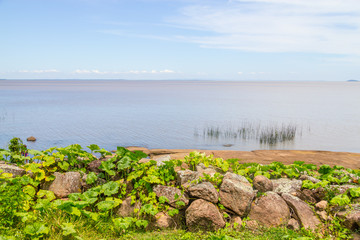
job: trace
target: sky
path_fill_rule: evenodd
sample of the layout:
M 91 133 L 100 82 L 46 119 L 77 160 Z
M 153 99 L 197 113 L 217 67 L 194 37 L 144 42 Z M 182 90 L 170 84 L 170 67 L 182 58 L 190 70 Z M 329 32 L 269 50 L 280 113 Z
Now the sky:
M 355 0 L 0 0 L 0 79 L 117 79 L 140 80 L 230 80 L 247 81 L 251 80 L 334 81 L 343 81 L 351 79 L 360 79 L 360 0 Z

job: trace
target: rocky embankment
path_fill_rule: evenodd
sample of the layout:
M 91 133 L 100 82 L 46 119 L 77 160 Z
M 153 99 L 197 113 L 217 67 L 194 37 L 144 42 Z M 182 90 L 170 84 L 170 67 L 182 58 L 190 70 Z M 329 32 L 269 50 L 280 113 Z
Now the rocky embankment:
M 303 188 L 303 181 L 309 181 L 315 184 L 321 181 L 303 172 L 296 178 L 285 178 L 271 179 L 262 175 L 252 176 L 252 179 L 236 174 L 230 169 L 226 173 L 219 168 L 211 165 L 207 167 L 200 162 L 192 171 L 185 162 L 180 167 L 175 167 L 176 179 L 171 186 L 167 185 L 154 184 L 151 189 L 158 199 L 162 198 L 169 209 L 179 209 L 178 214 L 172 216 L 165 212 L 158 212 L 152 220 L 152 226 L 156 228 L 179 228 L 185 225 L 188 230 L 215 230 L 229 226 L 235 227 L 245 225 L 250 228 L 256 228 L 262 225 L 267 227 L 284 226 L 293 229 L 300 229 L 301 227 L 312 230 L 325 228 L 336 216 L 343 220 L 344 226 L 354 231 L 360 228 L 360 205 L 356 204 L 357 200 L 343 207 L 333 206 L 325 200 L 329 190 L 337 194 L 343 194 L 351 188 L 357 188 L 358 177 L 349 174 L 349 184 L 331 185 L 328 190 L 320 186 L 313 189 Z M 233 158 L 241 158 L 240 162 L 249 162 L 268 163 L 276 161 L 288 164 L 298 161 L 317 164 L 341 165 L 355 169 L 360 167 L 360 154 L 312 151 L 257 151 L 249 152 L 227 151 L 205 151 L 205 153 L 226 159 Z M 86 183 L 86 175 L 79 172 L 67 172 L 65 173 L 55 173 L 55 180 L 42 188 L 53 191 L 56 197 L 65 200 L 69 194 L 83 192 L 89 188 Z M 182 158 L 192 150 L 153 150 L 134 148 L 128 148 L 132 150 L 142 150 L 152 158 L 143 158 L 139 163 L 146 163 L 153 159 L 159 167 L 171 159 Z M 115 210 L 117 215 L 123 217 L 137 216 L 141 205 L 140 199 L 132 199 L 129 194 Z M 26 174 L 24 170 L 3 163 L 0 167 L 4 171 L 19 175 Z M 87 165 L 88 169 L 92 172 L 99 173 L 103 171 L 99 167 L 103 159 L 98 159 Z M 126 191 L 130 192 L 134 187 L 133 183 L 127 182 Z M 105 181 L 98 181 L 99 186 Z M 214 184 L 214 179 L 219 182 Z

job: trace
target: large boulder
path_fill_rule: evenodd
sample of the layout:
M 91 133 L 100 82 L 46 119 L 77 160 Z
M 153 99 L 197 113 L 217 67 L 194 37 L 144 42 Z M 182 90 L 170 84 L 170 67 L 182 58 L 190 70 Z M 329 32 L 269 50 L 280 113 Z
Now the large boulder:
M 272 191 L 273 189 L 273 182 L 266 177 L 262 175 L 256 175 L 253 180 L 253 184 L 254 188 L 260 192 L 265 192 Z
M 225 174 L 221 185 L 219 194 L 220 196 L 220 203 L 233 211 L 241 217 L 246 215 L 250 209 L 250 205 L 252 201 L 255 196 L 255 192 L 253 190 L 251 185 L 245 177 L 229 172 Z
M 190 195 L 194 197 L 203 199 L 213 203 L 217 203 L 219 198 L 219 195 L 214 186 L 209 182 L 204 182 L 192 186 L 188 188 L 188 191 Z
M 191 204 L 187 209 L 185 213 L 186 220 L 186 224 L 190 231 L 203 230 L 215 231 L 225 226 L 225 222 L 220 212 L 216 206 L 212 203 L 206 201 L 202 199 L 198 199 L 191 203 Z
M 343 223 L 345 227 L 354 231 L 359 229 L 360 227 L 360 205 L 358 204 L 354 204 L 349 207 L 345 207 L 343 210 L 339 211 L 336 215 L 344 221 Z
M 81 180 L 81 176 L 79 172 L 68 172 L 64 173 L 54 172 L 55 180 L 52 182 L 48 188 L 48 190 L 53 191 L 56 197 L 59 198 L 66 198 L 69 194 L 73 193 L 77 193 L 81 192 L 81 185 L 82 187 Z
M 133 217 L 138 215 L 136 211 L 135 213 L 135 209 L 136 209 L 140 210 L 141 206 L 141 202 L 139 201 L 134 202 L 136 203 L 131 204 L 131 197 L 129 197 L 124 200 L 123 201 L 121 205 L 117 211 L 116 214 L 121 217 Z
M 320 223 L 321 223 L 312 210 L 309 205 L 300 199 L 290 194 L 286 193 L 282 194 L 282 196 L 283 200 L 285 200 L 288 205 L 295 213 L 298 219 L 303 227 L 308 229 L 315 230 Z
M 279 179 L 275 179 L 271 180 L 273 184 L 273 191 L 279 194 L 286 193 L 291 193 L 289 194 L 295 193 L 301 190 L 302 185 L 302 181 L 300 180 L 293 179 L 293 180 L 286 178 L 281 178 Z
M 249 219 L 256 220 L 260 223 L 268 227 L 274 226 L 278 226 L 287 224 L 287 223 L 290 218 L 290 212 L 289 208 L 287 204 L 277 193 L 272 192 L 268 192 L 263 196 L 262 196 L 256 201 L 251 204 L 251 209 L 249 215 Z
M 3 163 L 1 164 L 0 165 L 0 171 L 1 169 L 3 173 L 11 173 L 13 177 L 19 176 L 23 176 L 26 172 L 25 170 L 19 167 L 18 167 L 15 165 Z
M 181 209 L 186 207 L 189 203 L 189 200 L 186 194 L 182 193 L 178 188 L 160 185 L 156 185 L 153 189 L 153 190 L 157 196 L 158 197 L 164 196 L 165 197 L 170 201 L 168 202 L 170 206 Z M 176 203 L 179 201 L 181 201 L 185 203 L 185 206 L 178 206 Z
M 99 173 L 103 171 L 100 169 L 99 168 L 101 164 L 102 160 L 103 161 L 105 160 L 96 159 L 98 160 L 95 160 L 91 162 L 87 165 L 88 170 L 91 172 Z

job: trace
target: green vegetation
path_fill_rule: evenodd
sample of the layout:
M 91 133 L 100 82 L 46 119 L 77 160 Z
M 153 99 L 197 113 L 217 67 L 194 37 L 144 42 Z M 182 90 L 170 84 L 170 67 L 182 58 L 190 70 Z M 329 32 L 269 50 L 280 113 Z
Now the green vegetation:
M 226 228 L 216 232 L 198 233 L 187 232 L 184 219 L 180 219 L 180 225 L 174 230 L 159 231 L 154 228 L 155 215 L 160 212 L 166 212 L 171 216 L 180 216 L 181 207 L 185 204 L 181 201 L 177 201 L 178 208 L 171 208 L 165 203 L 169 201 L 166 197 L 157 198 L 152 189 L 154 185 L 160 184 L 179 188 L 183 193 L 184 189 L 176 184 L 176 169 L 181 169 L 184 164 L 193 170 L 200 163 L 207 167 L 211 166 L 223 172 L 230 171 L 244 176 L 251 182 L 256 175 L 263 175 L 273 179 L 282 177 L 293 178 L 299 178 L 301 174 L 307 174 L 322 181 L 316 184 L 305 180 L 303 184 L 303 188 L 313 189 L 321 186 L 327 190 L 327 198 L 331 205 L 345 205 L 350 203 L 360 196 L 360 188 L 353 188 L 340 195 L 335 195 L 330 188 L 330 184 L 356 183 L 360 174 L 360 170 L 345 169 L 339 166 L 332 167 L 325 165 L 320 167 L 302 162 L 296 162 L 290 165 L 285 165 L 279 162 L 274 162 L 268 165 L 264 165 L 253 163 L 242 163 L 237 159 L 224 160 L 196 152 L 192 152 L 182 160 L 171 160 L 158 167 L 156 161 L 151 160 L 144 163 L 139 163 L 140 159 L 147 157 L 142 151 L 136 151 L 132 152 L 120 146 L 113 154 L 93 144 L 87 147 L 91 152 L 83 150 L 80 145 L 72 145 L 63 148 L 53 147 L 44 151 L 28 150 L 30 156 L 26 157 L 21 155 L 18 148 L 13 148 L 6 150 L 0 150 L 0 160 L 15 163 L 29 172 L 23 176 L 14 178 L 9 173 L 0 173 L 0 240 L 7 239 L 189 239 L 329 239 L 348 239 L 350 231 L 342 227 L 340 219 L 336 218 L 327 222 L 327 227 L 318 232 L 307 231 L 303 229 L 297 232 L 284 228 L 261 228 L 254 230 L 247 228 L 246 219 L 238 229 L 234 229 L 228 223 Z M 54 172 L 68 172 L 70 171 L 80 172 L 86 178 L 87 190 L 80 193 L 71 193 L 67 200 L 57 199 L 52 191 L 45 190 L 41 187 L 54 180 Z M 141 202 L 141 208 L 135 209 L 133 217 L 118 217 L 115 212 L 125 199 L 131 197 L 132 203 Z M 92 152 L 101 154 L 104 159 L 99 167 L 103 172 L 97 173 L 89 171 L 89 163 L 97 159 Z M 222 174 L 216 174 L 212 177 L 205 174 L 198 181 L 211 181 L 217 189 L 222 181 Z M 223 206 L 219 203 L 218 206 L 224 215 Z M 14 145 L 23 144 L 19 141 L 13 141 Z

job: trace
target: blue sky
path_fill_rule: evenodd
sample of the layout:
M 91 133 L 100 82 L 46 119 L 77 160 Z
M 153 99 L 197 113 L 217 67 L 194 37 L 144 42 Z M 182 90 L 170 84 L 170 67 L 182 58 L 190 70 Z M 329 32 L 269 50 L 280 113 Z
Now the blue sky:
M 195 0 L 0 0 L 0 78 L 13 79 L 135 79 L 186 79 L 223 80 L 320 80 L 341 81 L 360 78 L 360 0 Z

